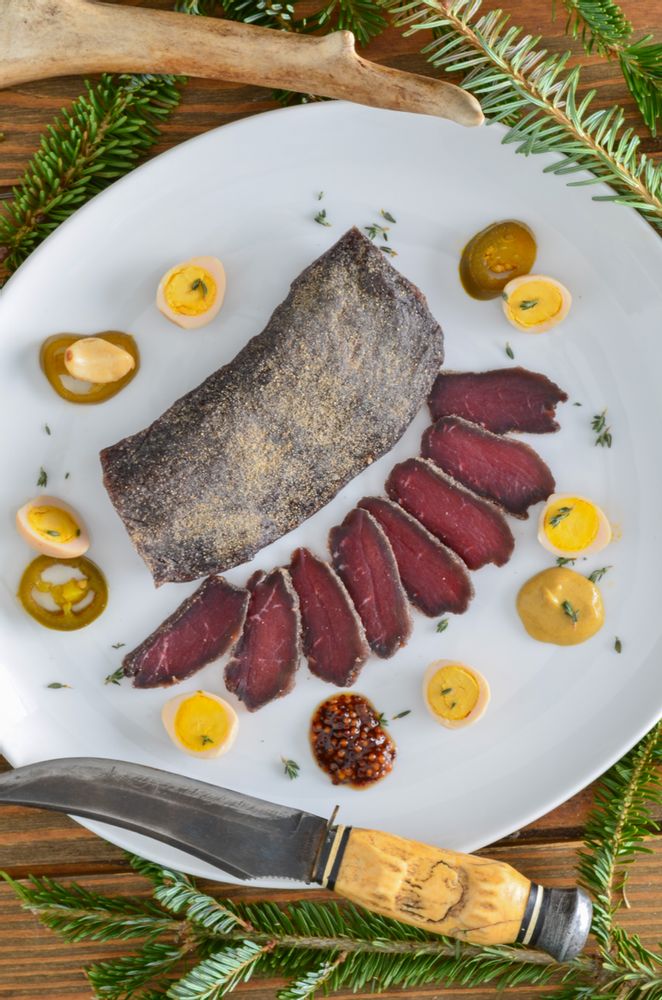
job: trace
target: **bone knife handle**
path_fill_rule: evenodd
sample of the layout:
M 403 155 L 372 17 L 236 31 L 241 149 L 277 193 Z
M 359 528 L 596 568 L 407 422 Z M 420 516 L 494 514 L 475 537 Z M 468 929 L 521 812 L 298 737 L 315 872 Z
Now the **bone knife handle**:
M 316 880 L 351 901 L 383 915 L 435 933 L 446 935 L 477 945 L 512 944 L 516 942 L 543 950 L 559 961 L 572 960 L 583 948 L 591 925 L 592 904 L 582 889 L 547 889 L 532 882 L 506 863 L 441 849 L 372 830 L 339 826 L 331 828 L 319 861 Z

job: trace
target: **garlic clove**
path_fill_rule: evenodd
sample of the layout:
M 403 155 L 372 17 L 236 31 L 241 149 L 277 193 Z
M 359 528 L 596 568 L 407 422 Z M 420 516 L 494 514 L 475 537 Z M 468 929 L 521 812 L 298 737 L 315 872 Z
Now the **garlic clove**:
M 65 352 L 64 363 L 68 373 L 75 378 L 97 384 L 111 383 L 119 380 L 135 367 L 135 361 L 129 352 L 101 338 L 95 337 L 86 337 L 74 342 Z

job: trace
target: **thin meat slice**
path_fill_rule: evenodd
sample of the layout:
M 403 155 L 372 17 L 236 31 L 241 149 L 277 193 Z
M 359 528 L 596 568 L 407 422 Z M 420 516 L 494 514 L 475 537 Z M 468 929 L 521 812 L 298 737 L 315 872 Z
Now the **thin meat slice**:
M 361 622 L 341 581 L 329 564 L 316 557 L 305 548 L 299 548 L 293 554 L 289 570 L 300 604 L 303 638 L 303 647 L 311 672 L 324 680 L 342 687 L 351 686 L 369 654 L 369 649 Z
M 381 526 L 388 539 L 393 550 L 401 580 L 410 602 L 423 613 L 431 617 L 436 617 L 445 613 L 464 613 L 473 595 L 473 587 L 465 565 L 460 558 L 437 539 L 399 505 L 383 498 L 367 497 L 360 501 L 359 507 L 369 512 Z
M 345 586 L 361 619 L 370 648 L 381 658 L 389 658 L 405 643 L 411 632 L 412 625 L 406 595 L 402 585 L 393 551 L 386 536 L 376 520 L 365 509 L 353 509 L 341 524 L 330 531 L 329 544 L 334 567 Z
M 535 451 L 525 443 L 495 434 L 459 417 L 442 417 L 423 434 L 421 453 L 450 476 L 479 495 L 494 501 L 514 516 L 526 519 L 528 507 L 548 498 L 555 491 L 555 482 L 550 469 Z
M 567 394 L 557 385 L 543 374 L 530 371 L 521 367 L 515 367 L 481 372 L 443 372 L 437 377 L 428 400 L 433 419 L 452 415 L 461 417 L 478 424 L 495 433 L 512 431 L 542 433 L 558 431 L 559 426 L 555 419 L 556 404 L 567 401 Z
M 133 685 L 139 689 L 170 685 L 189 677 L 206 665 L 222 656 L 237 640 L 245 620 L 249 599 L 248 591 L 233 586 L 219 576 L 211 576 L 188 598 L 149 636 L 135 649 L 124 657 L 123 664 L 124 675 L 133 677 Z
M 250 601 L 242 634 L 225 669 L 225 686 L 240 699 L 250 711 L 255 711 L 271 701 L 287 694 L 293 687 L 301 652 L 299 602 L 286 570 L 278 568 L 265 575 L 261 572 L 254 574 L 249 581 Z
M 497 507 L 466 489 L 427 460 L 409 459 L 395 466 L 386 482 L 386 490 L 389 496 L 415 517 L 434 535 L 459 555 L 470 569 L 477 569 L 488 563 L 494 563 L 499 567 L 507 562 L 513 551 L 514 539 L 505 519 Z

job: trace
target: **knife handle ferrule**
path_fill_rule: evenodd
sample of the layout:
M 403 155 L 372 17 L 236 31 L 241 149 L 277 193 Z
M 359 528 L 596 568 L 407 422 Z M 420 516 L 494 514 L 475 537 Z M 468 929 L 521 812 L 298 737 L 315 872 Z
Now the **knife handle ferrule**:
M 348 826 L 340 825 L 336 826 L 329 826 L 326 837 L 319 855 L 313 880 L 325 888 L 333 890 L 335 886 L 352 828 Z

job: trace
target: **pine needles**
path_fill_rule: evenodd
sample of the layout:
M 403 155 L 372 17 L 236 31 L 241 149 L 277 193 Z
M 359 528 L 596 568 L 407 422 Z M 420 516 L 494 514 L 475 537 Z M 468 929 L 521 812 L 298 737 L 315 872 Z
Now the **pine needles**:
M 653 135 L 657 135 L 657 121 L 662 115 L 662 44 L 652 42 L 650 34 L 631 44 L 633 28 L 620 6 L 613 0 L 561 0 L 567 12 L 566 33 L 580 39 L 584 50 L 589 54 L 593 52 L 608 58 L 617 58 L 627 85 L 638 106 L 643 118 Z
M 96 963 L 87 972 L 95 996 L 104 1000 L 218 1000 L 254 976 L 275 974 L 290 981 L 278 994 L 279 1000 L 304 1000 L 332 989 L 376 994 L 389 989 L 455 985 L 470 988 L 490 984 L 496 991 L 524 985 L 549 987 L 545 995 L 562 1000 L 660 1000 L 662 996 L 662 956 L 644 947 L 638 937 L 615 925 L 627 871 L 638 854 L 648 850 L 644 840 L 657 829 L 649 807 L 662 803 L 662 722 L 602 779 L 587 827 L 585 845 L 579 859 L 579 875 L 596 900 L 593 932 L 599 951 L 599 959 L 588 957 L 560 967 L 544 954 L 515 947 L 473 948 L 349 905 L 303 900 L 281 907 L 270 901 L 242 904 L 204 894 L 190 877 L 139 858 L 130 858 L 133 868 L 152 883 L 153 899 L 107 898 L 76 885 L 65 886 L 48 879 L 33 879 L 25 886 L 8 879 L 25 907 L 68 940 L 123 941 L 140 937 L 142 944 L 136 953 Z
M 430 29 L 436 37 L 422 49 L 434 66 L 449 73 L 464 72 L 462 86 L 478 97 L 487 118 L 510 126 L 502 142 L 516 144 L 516 151 L 524 154 L 559 153 L 559 159 L 544 170 L 564 176 L 587 170 L 594 176 L 568 183 L 582 185 L 605 181 L 616 191 L 613 195 L 597 195 L 594 200 L 607 200 L 633 207 L 662 232 L 662 167 L 640 152 L 641 140 L 631 128 L 625 128 L 624 111 L 617 106 L 605 109 L 594 109 L 595 90 L 579 97 L 580 68 L 566 69 L 570 53 L 551 55 L 537 48 L 540 38 L 524 34 L 521 28 L 510 25 L 508 16 L 498 9 L 481 15 L 479 0 L 378 0 L 407 34 Z
M 105 74 L 95 86 L 87 84 L 87 93 L 76 100 L 69 110 L 63 110 L 42 138 L 39 150 L 35 153 L 0 220 L 0 259 L 11 274 L 34 248 L 77 208 L 116 179 L 131 170 L 138 160 L 157 139 L 160 125 L 180 102 L 175 78 L 121 76 L 115 79 Z

